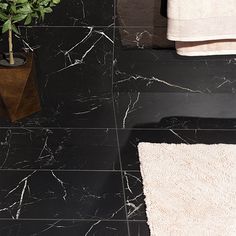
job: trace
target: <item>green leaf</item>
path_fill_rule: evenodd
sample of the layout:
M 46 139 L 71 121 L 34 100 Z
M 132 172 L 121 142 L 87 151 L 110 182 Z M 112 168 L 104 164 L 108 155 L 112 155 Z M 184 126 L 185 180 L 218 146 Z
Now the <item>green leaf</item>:
M 0 20 L 4 21 L 8 19 L 7 15 L 4 13 L 0 12 Z
M 27 17 L 27 14 L 19 14 L 14 16 L 13 15 L 12 20 L 14 23 L 19 22 L 23 20 Z
M 16 13 L 17 10 L 15 5 L 12 5 L 11 7 L 11 11 L 14 13 Z
M 28 0 L 16 0 L 15 2 L 18 4 L 20 4 L 28 2 Z
M 8 30 L 12 29 L 11 19 L 10 21 L 9 19 L 3 24 L 2 33 L 4 33 L 8 31 Z
M 8 3 L 0 3 L 0 8 L 6 10 L 8 6 Z
M 0 19 L 3 23 L 2 27 L 3 27 L 2 31 L 5 32 L 10 29 L 10 27 L 14 28 L 14 32 L 18 32 L 14 25 L 15 23 L 23 21 L 25 25 L 29 25 L 33 20 L 37 21 L 38 19 L 43 21 L 46 13 L 52 13 L 54 7 L 62 1 L 60 0 L 0 0 Z
M 45 12 L 44 13 L 44 9 L 41 5 L 39 8 L 39 10 L 42 20 L 44 20 Z
M 35 12 L 31 14 L 30 13 L 31 17 L 38 18 L 39 18 L 39 16 L 37 12 Z
M 14 24 L 12 24 L 12 29 L 16 34 L 20 34 L 18 30 Z
M 44 8 L 44 12 L 47 13 L 51 13 L 52 12 L 52 8 L 48 7 L 46 8 Z
M 41 1 L 39 5 L 44 6 L 48 6 L 51 0 L 45 0 Z
M 29 3 L 22 5 L 22 7 L 17 10 L 18 15 L 19 13 L 26 14 L 32 13 L 32 11 L 31 7 Z
M 26 19 L 24 23 L 25 25 L 29 25 L 32 21 L 32 16 L 29 14 Z
M 51 1 L 55 4 L 59 4 L 61 0 L 53 0 Z

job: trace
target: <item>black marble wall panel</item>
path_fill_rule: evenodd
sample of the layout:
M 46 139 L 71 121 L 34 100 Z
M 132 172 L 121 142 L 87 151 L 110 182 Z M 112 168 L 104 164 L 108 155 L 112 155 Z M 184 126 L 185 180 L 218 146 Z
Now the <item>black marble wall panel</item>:
M 122 44 L 123 46 L 128 47 L 135 48 L 135 42 L 140 46 L 144 47 L 165 48 L 170 48 L 174 46 L 174 43 L 168 40 L 166 35 L 167 33 L 167 19 L 161 15 L 161 0 L 148 0 L 144 1 L 134 0 L 117 0 L 116 19 L 117 17 L 116 25 L 118 26 Z
M 149 49 L 153 48 L 161 50 L 162 49 L 166 49 L 173 50 L 174 48 L 174 43 L 166 40 L 166 28 L 164 27 L 157 27 L 153 28 L 149 26 L 126 27 L 122 27 L 118 25 L 116 29 L 119 31 L 119 35 L 115 35 L 119 38 L 121 43 L 124 48 L 129 49 L 135 49 L 136 47 L 140 49 L 145 49 L 143 48 Z

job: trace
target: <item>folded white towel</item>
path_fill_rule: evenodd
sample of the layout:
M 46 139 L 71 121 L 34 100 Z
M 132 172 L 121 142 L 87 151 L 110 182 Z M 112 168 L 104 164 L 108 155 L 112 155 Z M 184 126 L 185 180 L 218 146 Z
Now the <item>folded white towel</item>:
M 228 39 L 236 39 L 236 0 L 168 0 L 168 31 L 167 35 L 168 39 L 175 41 L 203 41 L 207 40 Z
M 236 54 L 236 0 L 168 0 L 168 29 L 167 36 L 169 40 L 176 41 L 176 50 L 179 55 L 188 56 L 200 56 L 213 55 L 232 54 Z
M 216 40 L 206 41 L 198 42 L 200 41 L 192 42 L 185 42 L 177 41 L 176 44 L 176 50 L 179 55 L 186 56 L 199 56 L 220 55 L 225 55 L 236 54 L 236 39 L 225 39 L 223 40 Z

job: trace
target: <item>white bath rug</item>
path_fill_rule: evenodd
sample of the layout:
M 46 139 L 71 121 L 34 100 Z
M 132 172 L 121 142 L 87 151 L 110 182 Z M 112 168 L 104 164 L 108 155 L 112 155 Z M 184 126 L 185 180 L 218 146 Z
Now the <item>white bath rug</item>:
M 141 165 L 141 169 L 144 187 L 145 201 L 146 201 L 148 222 L 152 236 L 236 236 L 236 145 L 219 144 L 215 145 L 210 145 L 198 144 L 194 145 L 180 144 L 162 144 L 140 143 L 138 147 Z

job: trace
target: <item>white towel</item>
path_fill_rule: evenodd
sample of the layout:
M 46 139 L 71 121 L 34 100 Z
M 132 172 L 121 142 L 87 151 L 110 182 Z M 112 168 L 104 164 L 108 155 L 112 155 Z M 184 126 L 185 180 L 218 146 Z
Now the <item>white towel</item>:
M 223 40 L 216 40 L 206 41 L 198 42 L 200 41 L 192 42 L 185 42 L 177 41 L 175 45 L 176 45 L 176 50 L 179 55 L 186 56 L 199 56 L 220 55 L 225 55 L 236 54 L 236 40 L 234 39 L 225 39 Z
M 200 41 L 220 39 L 236 39 L 236 0 L 169 0 L 168 2 L 168 39 L 175 41 Z
M 176 45 L 177 51 L 180 55 L 194 56 L 201 55 L 230 54 L 236 54 L 236 0 L 168 0 L 168 31 L 167 36 L 169 40 L 177 41 Z

